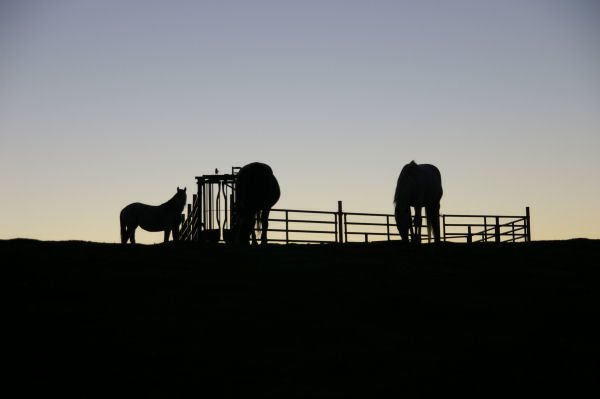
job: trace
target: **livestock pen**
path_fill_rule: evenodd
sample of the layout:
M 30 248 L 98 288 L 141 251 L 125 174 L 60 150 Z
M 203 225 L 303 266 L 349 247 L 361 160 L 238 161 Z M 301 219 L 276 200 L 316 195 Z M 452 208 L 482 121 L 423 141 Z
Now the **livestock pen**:
M 394 215 L 385 213 L 348 212 L 343 209 L 343 201 L 338 201 L 336 210 L 317 210 L 273 208 L 270 213 L 268 230 L 269 242 L 284 244 L 297 243 L 342 243 L 398 240 L 400 237 L 396 227 Z M 192 203 L 187 205 L 187 214 L 182 214 L 181 239 L 189 241 L 212 242 L 224 242 L 230 228 L 235 209 L 235 187 L 238 168 L 234 167 L 230 174 L 213 174 L 196 177 L 198 191 L 193 196 Z M 531 241 L 531 224 L 530 208 L 526 206 L 524 215 L 505 215 L 483 214 L 479 215 L 459 214 L 440 214 L 440 228 L 441 240 L 445 242 L 504 242 Z M 433 234 L 429 234 L 426 216 L 422 216 L 422 228 L 421 242 L 431 242 Z

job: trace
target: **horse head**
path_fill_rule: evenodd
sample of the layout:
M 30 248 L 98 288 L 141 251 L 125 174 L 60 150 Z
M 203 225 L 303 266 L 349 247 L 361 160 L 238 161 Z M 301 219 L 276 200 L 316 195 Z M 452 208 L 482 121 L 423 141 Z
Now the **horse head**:
M 185 205 L 187 200 L 186 187 L 185 187 L 182 189 L 181 190 L 178 186 L 177 188 L 176 197 L 177 204 L 181 206 L 182 210 Z
M 240 204 L 236 204 L 233 217 L 231 230 L 227 237 L 226 241 L 232 244 L 245 246 L 248 245 L 248 240 L 254 228 L 255 222 L 255 213 L 249 209 Z

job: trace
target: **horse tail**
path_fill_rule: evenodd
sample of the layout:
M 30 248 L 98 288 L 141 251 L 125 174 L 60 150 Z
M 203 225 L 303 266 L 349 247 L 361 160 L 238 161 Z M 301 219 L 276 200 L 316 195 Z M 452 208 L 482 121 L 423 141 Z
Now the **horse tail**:
M 427 227 L 428 241 L 429 242 L 431 242 L 432 230 L 433 227 L 432 218 L 436 216 L 435 215 L 431 215 L 430 212 L 429 212 L 427 207 L 425 207 L 425 211 Z M 436 212 L 431 212 L 431 213 L 435 213 Z
M 432 231 L 437 234 L 434 238 L 439 238 L 439 228 L 440 222 L 439 220 L 440 216 L 439 207 L 439 203 L 430 207 L 426 207 L 425 210 L 427 222 L 428 242 L 431 242 Z M 433 231 L 435 227 L 435 231 Z

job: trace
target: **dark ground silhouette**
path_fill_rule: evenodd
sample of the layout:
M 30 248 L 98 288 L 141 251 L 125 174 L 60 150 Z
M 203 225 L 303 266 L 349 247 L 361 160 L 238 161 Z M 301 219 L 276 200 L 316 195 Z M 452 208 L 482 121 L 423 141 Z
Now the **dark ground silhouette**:
M 9 380 L 18 383 L 20 391 L 70 392 L 81 398 L 99 392 L 123 394 L 151 390 L 167 391 L 172 396 L 184 388 L 197 395 L 237 397 L 380 397 L 392 393 L 459 393 L 472 396 L 574 394 L 588 388 L 596 389 L 600 348 L 600 330 L 596 325 L 600 314 L 598 286 L 600 241 L 580 240 L 499 245 L 399 246 L 397 242 L 334 246 L 269 246 L 256 248 L 196 247 L 188 241 L 154 246 L 11 240 L 0 242 L 5 277 L 8 282 L 8 348 Z

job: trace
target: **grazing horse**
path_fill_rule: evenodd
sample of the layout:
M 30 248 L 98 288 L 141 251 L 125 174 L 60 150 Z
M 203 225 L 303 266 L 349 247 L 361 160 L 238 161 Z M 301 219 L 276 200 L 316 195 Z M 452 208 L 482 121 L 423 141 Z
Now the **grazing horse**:
M 425 206 L 428 228 L 428 234 L 430 237 L 432 228 L 436 244 L 440 241 L 439 211 L 441 198 L 443 193 L 441 182 L 441 176 L 439 170 L 434 165 L 424 164 L 418 165 L 413 161 L 404 166 L 398 179 L 394 197 L 395 211 L 395 217 L 398 230 L 403 241 L 408 242 L 408 232 L 410 228 L 413 243 L 421 243 L 421 208 Z M 415 208 L 414 225 L 414 233 L 411 221 L 410 206 Z
M 236 186 L 236 203 L 232 226 L 232 240 L 234 244 L 238 244 L 247 245 L 249 237 L 251 234 L 253 246 L 257 244 L 256 235 L 254 230 L 255 220 L 258 220 L 258 228 L 261 229 L 261 244 L 267 244 L 268 219 L 270 211 L 273 206 L 280 198 L 280 188 L 277 180 L 273 174 L 272 169 L 266 164 L 255 162 L 244 166 L 239 171 Z
M 120 213 L 121 241 L 125 245 L 129 239 L 133 245 L 135 242 L 135 230 L 138 226 L 148 231 L 153 232 L 164 231 L 164 242 L 168 242 L 171 231 L 175 242 L 179 239 L 179 225 L 181 221 L 181 214 L 186 203 L 186 188 L 180 190 L 177 186 L 177 192 L 170 200 L 158 206 L 154 206 L 136 202 L 126 206 Z

